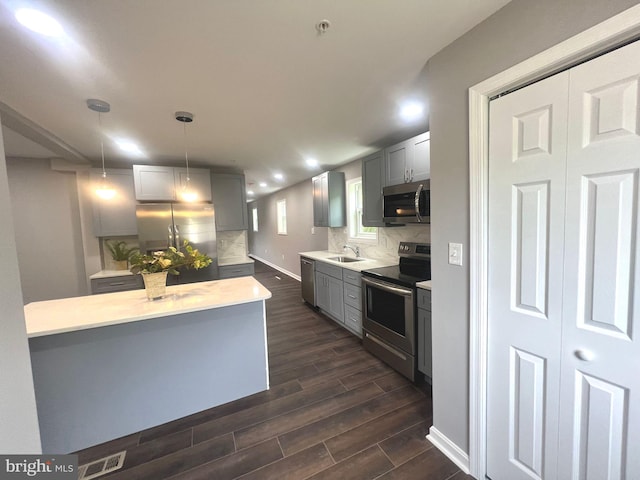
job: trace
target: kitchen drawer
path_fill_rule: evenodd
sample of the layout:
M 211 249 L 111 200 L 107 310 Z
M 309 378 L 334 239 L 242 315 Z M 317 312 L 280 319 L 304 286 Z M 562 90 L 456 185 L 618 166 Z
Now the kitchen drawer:
M 337 266 L 333 265 L 320 261 L 316 261 L 316 271 L 320 272 L 333 277 L 337 279 L 342 280 L 343 278 L 342 267 Z
M 92 294 L 97 294 L 108 293 L 140 289 L 144 287 L 143 279 L 141 275 L 125 275 L 127 276 L 108 277 L 95 279 L 91 279 L 91 290 Z
M 345 304 L 354 308 L 358 310 L 362 310 L 361 301 L 361 287 L 345 283 L 344 286 L 344 300 Z
M 344 325 L 351 331 L 355 333 L 360 337 L 362 337 L 362 318 L 361 311 L 352 307 L 348 305 L 345 305 L 345 320 Z
M 219 273 L 220 279 L 239 277 L 246 276 L 250 276 L 254 274 L 254 263 L 248 264 L 226 265 L 219 267 Z
M 349 269 L 343 268 L 343 279 L 346 283 L 358 286 L 359 288 L 361 285 L 361 274 L 358 272 Z
M 417 307 L 431 311 L 431 290 L 421 289 L 423 288 L 417 288 Z

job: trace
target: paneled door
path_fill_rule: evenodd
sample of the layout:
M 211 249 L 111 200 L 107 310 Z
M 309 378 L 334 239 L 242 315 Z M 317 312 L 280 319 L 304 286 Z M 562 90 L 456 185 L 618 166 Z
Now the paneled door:
M 632 448 L 640 444 L 640 348 L 638 341 L 640 286 L 638 223 L 638 178 L 640 167 L 640 112 L 638 97 L 640 90 L 640 44 L 635 43 L 490 102 L 489 221 L 489 320 L 487 474 L 492 480 L 533 479 L 640 479 L 640 458 Z

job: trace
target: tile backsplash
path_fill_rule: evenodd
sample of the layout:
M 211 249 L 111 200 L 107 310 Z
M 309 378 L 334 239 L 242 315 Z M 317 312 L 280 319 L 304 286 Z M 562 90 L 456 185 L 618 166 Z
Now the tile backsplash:
M 248 252 L 247 247 L 247 234 L 246 230 L 241 230 L 237 231 L 225 231 L 217 233 L 217 242 L 218 256 L 219 260 L 240 257 L 246 257 Z
M 328 239 L 328 247 L 330 251 L 343 252 L 343 246 L 347 244 L 360 247 L 360 252 L 362 257 L 381 260 L 398 260 L 398 248 L 400 241 L 405 241 L 426 243 L 430 243 L 430 225 L 409 225 L 411 226 L 393 227 L 384 227 L 378 228 L 378 240 L 377 244 L 361 241 L 353 240 L 349 240 L 346 228 L 329 228 Z

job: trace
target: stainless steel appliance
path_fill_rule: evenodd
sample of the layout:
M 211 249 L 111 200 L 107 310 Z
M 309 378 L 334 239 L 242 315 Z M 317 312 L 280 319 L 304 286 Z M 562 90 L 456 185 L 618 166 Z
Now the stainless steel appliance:
M 416 334 L 417 317 L 416 298 L 416 283 L 431 279 L 431 266 L 430 245 L 410 242 L 400 242 L 399 249 L 400 261 L 398 265 L 367 270 L 362 270 L 363 310 L 363 347 L 411 380 L 415 382 L 417 365 L 416 360 L 417 355 Z
M 383 218 L 384 222 L 394 224 L 419 223 L 430 224 L 430 180 L 396 185 L 383 188 Z
M 303 300 L 315 307 L 316 306 L 315 289 L 315 261 L 304 257 L 300 257 L 301 277 L 301 287 Z
M 215 221 L 214 206 L 209 203 L 148 203 L 136 205 L 136 213 L 139 245 L 140 251 L 145 253 L 166 249 L 171 246 L 181 249 L 184 240 L 188 240 L 191 245 L 212 258 L 212 265 L 200 270 L 182 270 L 178 276 L 169 275 L 168 284 L 189 283 L 219 279 L 218 266 Z

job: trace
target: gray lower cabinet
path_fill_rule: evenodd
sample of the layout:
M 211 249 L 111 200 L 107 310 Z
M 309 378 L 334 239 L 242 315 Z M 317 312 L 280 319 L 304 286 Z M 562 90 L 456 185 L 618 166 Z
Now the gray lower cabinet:
M 133 174 L 131 169 L 108 169 L 107 174 L 107 182 L 116 192 L 114 198 L 104 199 L 92 195 L 93 229 L 95 237 L 126 236 L 137 236 L 136 207 Z M 91 186 L 97 187 L 102 179 L 102 170 L 93 168 L 90 173 Z
M 91 279 L 91 290 L 92 294 L 97 294 L 117 292 L 126 291 L 144 288 L 144 283 L 141 275 L 123 275 L 125 276 L 106 277 L 94 279 Z
M 246 200 L 246 196 L 245 179 L 244 175 L 234 174 L 221 174 L 213 173 L 211 177 L 212 197 L 215 210 L 217 231 L 248 230 L 248 216 Z
M 329 315 L 335 320 L 344 323 L 344 296 L 342 274 L 342 268 L 322 262 L 316 262 L 316 302 L 318 307 Z
M 418 370 L 430 378 L 432 377 L 432 345 L 431 302 L 431 290 L 418 289 L 417 297 L 418 311 Z
M 319 261 L 316 261 L 316 303 L 319 308 L 350 331 L 360 337 L 362 336 L 361 273 Z
M 220 279 L 232 278 L 237 277 L 248 276 L 252 276 L 254 273 L 254 263 L 248 263 L 246 264 L 227 265 L 219 266 L 219 275 Z

